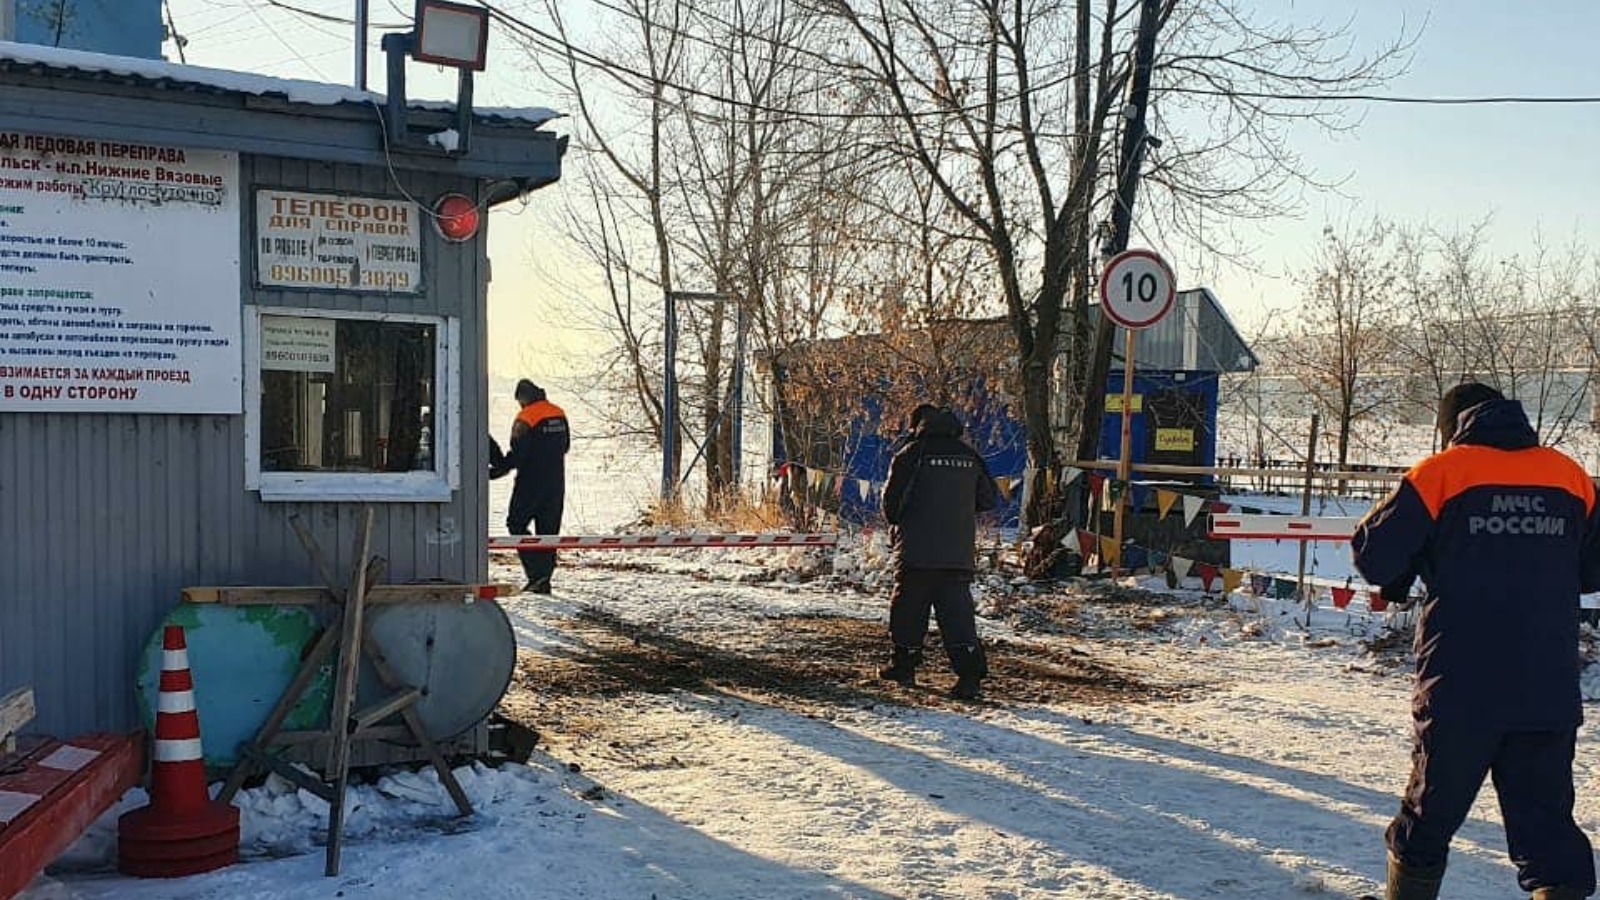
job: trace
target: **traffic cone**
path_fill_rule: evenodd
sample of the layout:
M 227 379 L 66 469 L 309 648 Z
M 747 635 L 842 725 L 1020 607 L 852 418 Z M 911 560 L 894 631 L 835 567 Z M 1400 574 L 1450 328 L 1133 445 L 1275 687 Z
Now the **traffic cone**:
M 207 789 L 200 732 L 183 628 L 171 624 L 165 627 L 156 722 L 149 805 L 126 813 L 119 820 L 119 871 L 138 877 L 175 877 L 208 872 L 236 862 L 239 842 L 239 813 L 236 807 L 211 800 Z

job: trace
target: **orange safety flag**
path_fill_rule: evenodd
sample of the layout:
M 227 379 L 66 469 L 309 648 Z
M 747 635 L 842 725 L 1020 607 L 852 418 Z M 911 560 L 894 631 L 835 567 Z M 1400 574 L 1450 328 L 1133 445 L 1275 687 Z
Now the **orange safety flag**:
M 1157 493 L 1159 517 L 1165 518 L 1179 499 L 1180 495 L 1175 492 L 1162 489 L 1158 489 Z
M 1100 541 L 1100 552 L 1102 565 L 1118 566 L 1120 562 L 1120 548 L 1115 539 L 1108 536 L 1101 536 Z
M 1229 568 L 1224 568 L 1222 573 L 1224 592 L 1231 593 L 1241 586 L 1246 573 L 1241 570 Z

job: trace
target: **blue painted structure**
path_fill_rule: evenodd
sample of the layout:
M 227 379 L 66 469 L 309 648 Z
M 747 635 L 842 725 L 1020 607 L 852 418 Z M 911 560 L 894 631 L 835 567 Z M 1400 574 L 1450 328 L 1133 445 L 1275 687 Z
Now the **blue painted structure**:
M 844 448 L 842 474 L 848 479 L 840 498 L 840 516 L 847 521 L 862 523 L 881 519 L 880 499 L 897 435 L 892 424 L 880 429 L 882 403 L 876 398 L 868 398 L 851 424 Z M 1025 434 L 1021 420 L 1012 416 L 1010 405 L 987 393 L 978 384 L 973 400 L 958 414 L 966 428 L 966 439 L 983 455 L 992 475 L 1020 479 L 1026 466 L 1027 455 Z M 1003 527 L 1014 527 L 1019 520 L 1021 491 L 1017 490 L 1009 500 L 1003 498 L 998 513 L 998 523 Z M 859 487 L 860 482 L 869 482 L 868 497 L 862 498 Z M 780 460 L 782 456 L 781 440 L 776 440 L 774 450 Z
M 1215 465 L 1219 390 L 1219 374 L 1215 372 L 1193 371 L 1146 371 L 1136 368 L 1134 374 L 1135 410 L 1130 422 L 1132 462 L 1138 464 L 1151 462 L 1209 467 Z M 1182 424 L 1193 428 L 1194 448 L 1186 453 L 1175 451 L 1156 452 L 1153 447 L 1154 428 L 1179 426 L 1168 417 L 1160 422 L 1156 398 L 1163 395 L 1169 398 L 1180 398 L 1193 410 L 1192 421 Z M 1121 411 L 1108 411 L 1103 416 L 1099 454 L 1102 459 L 1120 459 Z M 1108 408 L 1122 399 L 1123 371 L 1113 371 L 1107 381 Z M 1215 479 L 1201 475 L 1194 480 L 1209 484 Z
M 160 0 L 14 0 L 17 42 L 60 47 L 116 55 L 160 59 L 164 33 Z

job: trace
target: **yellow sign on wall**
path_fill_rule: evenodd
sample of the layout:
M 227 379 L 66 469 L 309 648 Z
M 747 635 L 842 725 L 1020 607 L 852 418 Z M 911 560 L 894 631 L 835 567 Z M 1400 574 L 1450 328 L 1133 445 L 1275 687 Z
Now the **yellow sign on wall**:
M 1195 446 L 1195 434 L 1193 429 L 1181 428 L 1157 428 L 1155 436 L 1155 451 L 1188 452 L 1193 450 Z
M 1122 394 L 1107 394 L 1105 400 L 1104 409 L 1106 413 L 1122 413 Z M 1142 413 L 1142 395 L 1135 393 L 1132 397 L 1132 403 L 1131 412 L 1136 413 Z

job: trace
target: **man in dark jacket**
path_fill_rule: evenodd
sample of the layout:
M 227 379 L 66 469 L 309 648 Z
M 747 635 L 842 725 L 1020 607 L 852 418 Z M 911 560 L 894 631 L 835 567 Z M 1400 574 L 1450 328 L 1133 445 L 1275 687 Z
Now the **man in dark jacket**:
M 937 614 L 942 641 L 958 679 L 951 695 L 959 699 L 977 699 L 987 667 L 977 633 L 970 585 L 974 571 L 977 513 L 995 508 L 998 491 L 982 457 L 960 438 L 962 427 L 950 409 L 920 409 L 912 437 L 893 458 L 883 497 L 883 512 L 890 525 L 896 578 L 891 601 L 890 630 L 894 646 L 892 664 L 880 671 L 882 677 L 910 686 L 921 663 L 930 610 Z
M 508 511 L 507 526 L 510 534 L 523 535 L 534 533 L 545 535 L 559 534 L 564 506 L 564 458 L 570 447 L 570 432 L 564 412 L 548 400 L 545 390 L 524 378 L 516 385 L 515 396 L 521 407 L 512 427 L 510 449 L 497 470 L 499 474 L 515 469 L 517 474 Z M 518 551 L 528 582 L 525 589 L 534 593 L 549 594 L 556 558 L 554 551 Z
M 1438 424 L 1446 449 L 1412 468 L 1397 489 L 1363 518 L 1352 540 L 1356 568 L 1387 597 L 1403 598 L 1417 576 L 1427 587 L 1415 636 L 1413 767 L 1399 813 L 1386 831 L 1389 853 L 1388 900 L 1433 900 L 1438 896 L 1450 841 L 1465 819 L 1487 773 L 1494 778 L 1518 883 L 1537 900 L 1577 900 L 1596 889 L 1591 844 L 1573 820 L 1574 791 L 1572 776 L 1576 730 L 1581 721 L 1576 611 L 1579 593 L 1600 589 L 1600 530 L 1594 483 L 1578 464 L 1554 449 L 1541 447 L 1520 404 L 1479 383 L 1453 387 L 1441 401 Z

